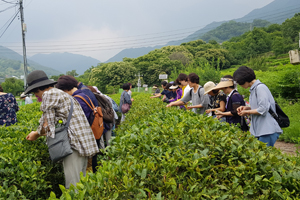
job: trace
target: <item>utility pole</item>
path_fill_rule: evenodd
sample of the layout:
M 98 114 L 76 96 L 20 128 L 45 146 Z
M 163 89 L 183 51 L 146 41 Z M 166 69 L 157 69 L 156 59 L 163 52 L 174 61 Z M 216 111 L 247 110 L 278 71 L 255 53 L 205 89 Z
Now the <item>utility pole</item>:
M 138 92 L 140 92 L 141 82 L 140 77 L 144 75 L 140 75 L 140 71 L 138 74 L 139 75 L 134 75 L 139 77 L 137 85 L 138 87 Z
M 26 81 L 28 72 L 27 69 L 27 64 L 26 51 L 25 38 L 26 24 L 24 22 L 23 4 L 23 0 L 20 0 L 19 2 L 20 6 L 21 22 L 22 37 L 23 45 L 23 54 L 24 70 L 24 88 L 25 90 L 27 86 L 27 82 Z

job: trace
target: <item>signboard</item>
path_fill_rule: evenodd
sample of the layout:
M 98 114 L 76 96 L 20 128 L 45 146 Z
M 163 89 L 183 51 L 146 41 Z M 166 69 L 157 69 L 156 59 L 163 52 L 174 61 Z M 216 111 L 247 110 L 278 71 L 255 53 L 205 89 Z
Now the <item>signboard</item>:
M 143 87 L 147 88 L 148 86 L 149 85 L 143 84 Z
M 168 75 L 166 74 L 160 74 L 159 77 L 159 79 L 167 79 L 168 77 Z

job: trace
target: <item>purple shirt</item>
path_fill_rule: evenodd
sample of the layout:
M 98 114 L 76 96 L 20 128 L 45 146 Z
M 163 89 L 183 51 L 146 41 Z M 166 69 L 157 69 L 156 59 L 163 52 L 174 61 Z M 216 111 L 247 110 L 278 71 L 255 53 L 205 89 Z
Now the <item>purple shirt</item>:
M 89 124 L 92 125 L 94 116 L 92 115 L 93 111 L 82 99 L 78 97 L 74 97 L 79 103 L 81 107 L 84 112 L 85 115 L 88 120 Z M 78 89 L 78 90 L 73 93 L 72 96 L 73 96 L 77 95 L 82 97 L 92 106 L 89 99 L 87 95 L 85 95 L 82 91 Z
M 175 98 L 170 100 L 169 101 L 169 102 L 173 102 L 178 100 L 181 99 L 182 95 L 182 89 L 180 88 L 176 90 L 176 94 L 177 94 Z

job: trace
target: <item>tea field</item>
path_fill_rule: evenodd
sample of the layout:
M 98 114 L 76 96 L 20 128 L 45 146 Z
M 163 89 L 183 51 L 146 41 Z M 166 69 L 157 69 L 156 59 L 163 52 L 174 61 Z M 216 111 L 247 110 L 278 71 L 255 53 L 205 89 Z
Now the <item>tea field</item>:
M 32 130 L 36 129 L 41 114 L 38 103 L 22 106 L 18 114 L 18 124 L 8 127 L 0 127 L 0 199 L 300 199 L 300 158 L 283 155 L 279 150 L 269 147 L 253 138 L 250 134 L 241 132 L 238 128 L 223 124 L 211 118 L 180 110 L 176 108 L 168 108 L 158 99 L 150 99 L 148 94 L 141 94 L 133 93 L 134 103 L 126 117 L 126 121 L 117 128 L 115 137 L 112 142 L 112 146 L 107 148 L 105 154 L 101 157 L 101 165 L 97 173 L 82 177 L 81 182 L 67 191 L 64 187 L 64 182 L 61 164 L 53 165 L 49 159 L 45 140 L 41 138 L 34 142 L 26 141 L 25 136 Z M 119 103 L 120 94 L 111 96 Z

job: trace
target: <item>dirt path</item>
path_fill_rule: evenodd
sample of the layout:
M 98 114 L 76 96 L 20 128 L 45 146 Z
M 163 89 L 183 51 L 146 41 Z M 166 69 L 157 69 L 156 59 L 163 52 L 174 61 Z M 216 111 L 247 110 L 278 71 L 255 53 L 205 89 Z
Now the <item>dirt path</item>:
M 273 146 L 276 147 L 278 149 L 280 149 L 283 153 L 296 156 L 297 154 L 296 152 L 297 148 L 298 148 L 299 153 L 300 151 L 300 147 L 299 147 L 300 146 L 296 147 L 296 145 L 292 143 L 288 143 L 281 141 L 276 141 L 275 145 Z

